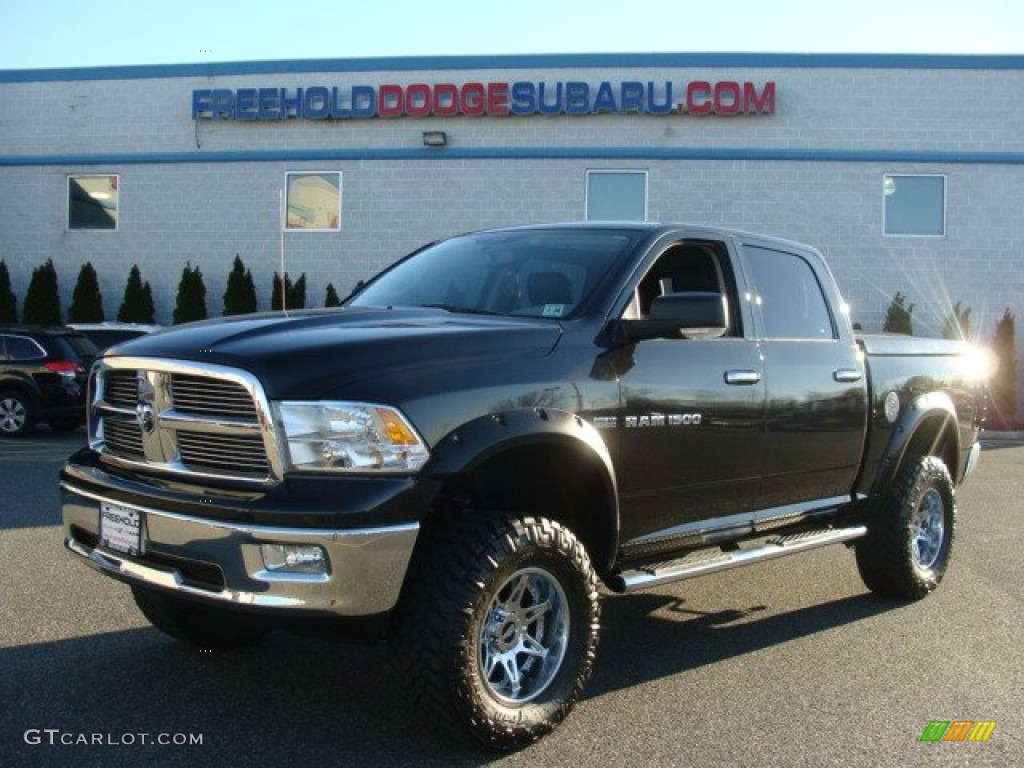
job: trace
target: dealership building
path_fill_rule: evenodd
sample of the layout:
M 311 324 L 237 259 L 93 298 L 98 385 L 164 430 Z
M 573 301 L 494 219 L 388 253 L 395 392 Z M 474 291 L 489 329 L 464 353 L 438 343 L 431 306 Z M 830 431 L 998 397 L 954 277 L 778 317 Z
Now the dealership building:
M 152 284 L 159 322 L 169 323 L 181 270 L 187 262 L 202 269 L 210 315 L 220 314 L 226 277 L 237 254 L 254 275 L 261 308 L 269 308 L 273 273 L 306 274 L 308 305 L 322 304 L 328 282 L 344 295 L 360 281 L 426 242 L 467 230 L 518 223 L 612 219 L 705 223 L 765 232 L 813 244 L 826 254 L 857 320 L 867 331 L 881 328 L 889 302 L 898 291 L 912 304 L 916 331 L 938 334 L 955 303 L 971 310 L 971 330 L 986 340 L 1007 307 L 1019 318 L 1024 310 L 1024 56 L 966 56 L 719 54 L 611 54 L 354 59 L 11 71 L 0 71 L 0 250 L 20 301 L 34 268 L 51 258 L 57 268 L 65 312 L 81 265 L 90 261 L 99 275 L 107 315 L 115 315 L 131 264 Z

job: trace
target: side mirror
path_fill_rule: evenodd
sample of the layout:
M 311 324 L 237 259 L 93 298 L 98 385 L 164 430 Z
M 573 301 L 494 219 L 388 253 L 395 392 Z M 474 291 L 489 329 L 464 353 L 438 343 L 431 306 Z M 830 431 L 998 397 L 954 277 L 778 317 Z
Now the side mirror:
M 653 321 L 668 321 L 678 326 L 679 331 L 684 338 L 697 338 L 708 339 L 719 338 L 726 333 L 728 326 L 728 308 L 726 300 L 722 294 L 709 292 L 688 292 L 662 295 L 653 300 L 649 319 Z
M 728 306 L 725 296 L 719 293 L 707 292 L 687 292 L 668 294 L 654 298 L 648 319 L 640 320 L 622 320 L 613 330 L 613 336 L 625 341 L 635 341 L 658 338 L 716 339 L 724 335 L 729 327 Z

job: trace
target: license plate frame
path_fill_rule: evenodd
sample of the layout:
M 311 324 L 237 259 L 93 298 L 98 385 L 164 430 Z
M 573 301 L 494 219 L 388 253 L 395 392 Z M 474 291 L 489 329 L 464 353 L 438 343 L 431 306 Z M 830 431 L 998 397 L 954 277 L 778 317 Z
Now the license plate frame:
M 108 502 L 100 502 L 99 546 L 107 549 L 132 556 L 140 556 L 145 553 L 144 512 Z

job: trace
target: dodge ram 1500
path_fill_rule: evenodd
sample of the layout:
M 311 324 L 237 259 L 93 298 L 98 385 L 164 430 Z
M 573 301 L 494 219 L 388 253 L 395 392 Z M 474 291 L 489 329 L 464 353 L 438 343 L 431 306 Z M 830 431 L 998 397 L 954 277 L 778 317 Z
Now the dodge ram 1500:
M 61 475 L 65 548 L 85 563 L 127 584 L 151 624 L 177 638 L 206 647 L 248 644 L 275 628 L 325 627 L 388 641 L 415 703 L 444 722 L 498 748 L 517 748 L 546 734 L 566 716 L 583 691 L 596 657 L 600 627 L 599 585 L 619 594 L 841 542 L 853 548 L 863 581 L 872 592 L 915 600 L 935 589 L 950 563 L 956 514 L 955 490 L 978 460 L 984 384 L 971 348 L 949 341 L 855 335 L 838 288 L 819 251 L 793 242 L 719 228 L 646 224 L 574 224 L 512 228 L 466 234 L 427 246 L 381 273 L 335 310 L 250 315 L 183 326 L 108 349 L 91 373 L 88 446 L 70 458 Z

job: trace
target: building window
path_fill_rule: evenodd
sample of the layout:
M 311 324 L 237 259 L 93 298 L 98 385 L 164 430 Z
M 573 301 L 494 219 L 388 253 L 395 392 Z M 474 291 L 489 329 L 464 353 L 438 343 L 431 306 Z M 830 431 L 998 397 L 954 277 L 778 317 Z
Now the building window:
M 289 230 L 322 231 L 340 230 L 341 212 L 341 188 L 342 174 L 338 172 L 286 172 L 286 219 L 285 228 Z
M 884 234 L 895 236 L 923 236 L 940 237 L 945 235 L 946 177 L 942 175 L 885 175 L 883 179 L 884 219 Z
M 73 230 L 77 229 L 90 230 L 118 230 L 119 177 L 115 175 L 68 176 L 68 228 Z
M 617 171 L 591 170 L 587 173 L 586 204 L 586 219 L 596 221 L 608 220 L 621 221 L 645 221 L 647 217 L 647 171 Z

